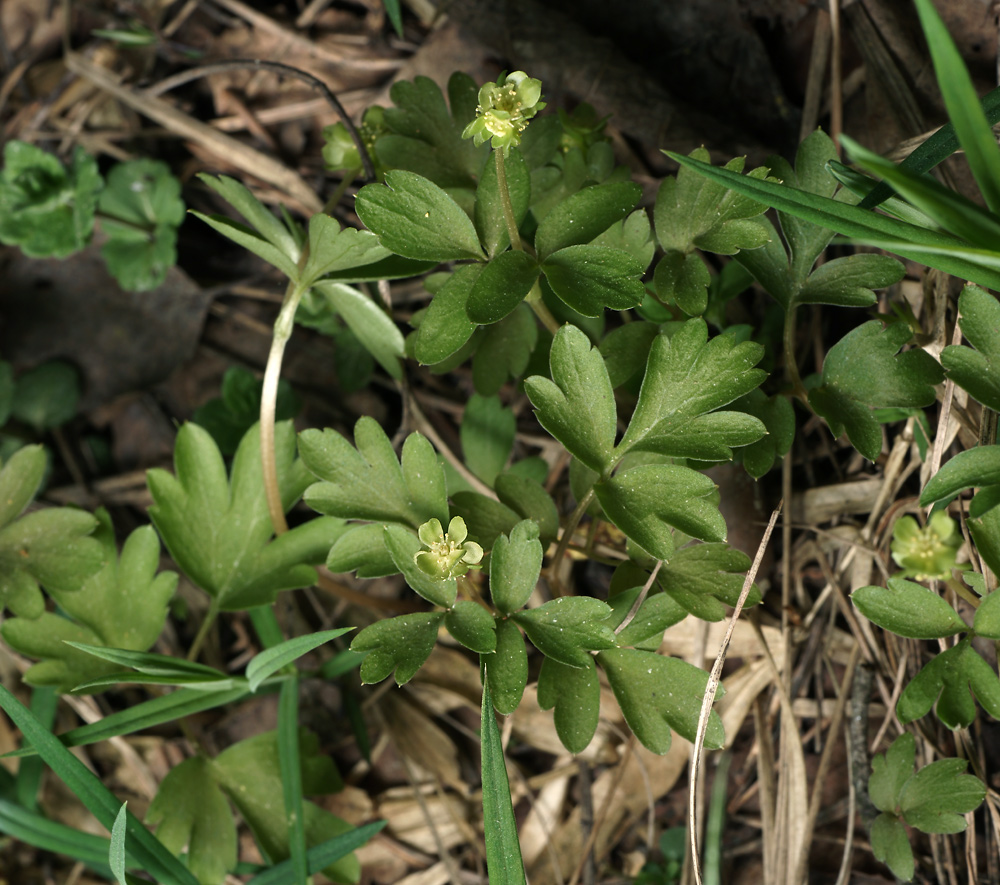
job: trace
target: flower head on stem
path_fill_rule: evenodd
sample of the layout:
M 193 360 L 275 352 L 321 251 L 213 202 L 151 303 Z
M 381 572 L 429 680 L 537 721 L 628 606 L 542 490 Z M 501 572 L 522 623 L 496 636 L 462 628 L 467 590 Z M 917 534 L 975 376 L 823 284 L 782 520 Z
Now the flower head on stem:
M 529 120 L 545 107 L 547 103 L 540 101 L 542 82 L 530 77 L 522 71 L 516 71 L 498 79 L 497 83 L 487 83 L 479 90 L 479 104 L 476 117 L 465 129 L 462 134 L 463 138 L 473 138 L 477 146 L 492 138 L 492 149 L 502 151 L 505 156 L 509 154 L 510 148 L 519 144 L 521 135 Z
M 484 552 L 479 544 L 466 540 L 468 532 L 464 520 L 460 517 L 453 517 L 445 534 L 440 520 L 433 518 L 419 527 L 418 533 L 419 539 L 429 549 L 416 552 L 414 559 L 418 567 L 425 573 L 434 578 L 443 579 L 455 578 L 465 574 L 482 559 Z

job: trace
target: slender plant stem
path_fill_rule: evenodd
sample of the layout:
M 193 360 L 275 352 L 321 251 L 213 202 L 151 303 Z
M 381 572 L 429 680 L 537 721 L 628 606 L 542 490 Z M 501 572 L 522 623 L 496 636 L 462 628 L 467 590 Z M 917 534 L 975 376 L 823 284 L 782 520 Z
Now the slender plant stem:
M 356 169 L 345 172 L 341 181 L 323 207 L 323 213 L 332 215 L 333 211 L 340 202 L 349 187 L 361 171 L 360 169 Z
M 512 249 L 516 251 L 524 251 L 524 246 L 521 240 L 510 197 L 505 168 L 503 150 L 494 150 L 494 156 L 500 202 Z M 561 326 L 544 303 L 539 284 L 536 280 L 525 299 L 529 306 L 548 331 L 554 336 Z
M 271 347 L 265 371 L 262 392 L 260 418 L 261 450 L 262 469 L 268 508 L 275 534 L 280 535 L 288 530 L 278 482 L 275 443 L 275 426 L 277 394 L 284 351 L 293 329 L 296 310 L 306 288 L 290 281 L 279 315 L 275 323 Z
M 584 514 L 596 495 L 592 487 L 583 497 L 569 516 L 550 568 L 553 590 L 556 595 L 562 595 L 558 578 L 558 570 L 569 545 L 571 539 Z
M 196 635 L 187 655 L 187 661 L 195 661 L 198 657 L 205 640 L 218 615 L 219 611 L 216 601 L 213 599 Z
M 792 385 L 792 394 L 807 402 L 808 395 L 800 377 L 795 355 L 796 307 L 792 306 L 786 311 L 783 333 L 783 345 L 785 356 L 785 367 L 788 378 Z

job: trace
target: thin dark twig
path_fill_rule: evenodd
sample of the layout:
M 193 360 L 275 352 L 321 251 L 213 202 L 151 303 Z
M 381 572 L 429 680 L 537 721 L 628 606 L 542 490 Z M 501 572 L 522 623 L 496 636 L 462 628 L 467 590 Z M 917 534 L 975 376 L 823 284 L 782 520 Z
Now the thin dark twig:
M 146 90 L 148 95 L 157 96 L 195 79 L 233 70 L 266 70 L 281 76 L 290 76 L 308 84 L 319 91 L 339 115 L 359 153 L 368 180 L 375 180 L 375 170 L 369 153 L 356 127 L 340 101 L 333 92 L 322 80 L 307 72 L 286 64 L 256 59 L 235 59 L 196 67 L 178 73 L 161 81 L 156 85 Z

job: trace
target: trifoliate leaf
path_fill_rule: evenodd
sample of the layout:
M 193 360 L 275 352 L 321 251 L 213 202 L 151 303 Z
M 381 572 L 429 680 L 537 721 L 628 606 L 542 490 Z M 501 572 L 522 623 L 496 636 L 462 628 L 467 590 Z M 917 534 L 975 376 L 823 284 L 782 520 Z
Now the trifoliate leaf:
M 334 430 L 306 430 L 299 437 L 299 447 L 303 463 L 320 481 L 306 489 L 304 500 L 316 511 L 343 518 L 408 524 L 415 529 L 433 517 L 447 523 L 448 512 L 443 471 L 429 442 L 421 434 L 414 433 L 407 437 L 399 461 L 385 432 L 371 417 L 362 417 L 355 426 L 355 447 Z
M 874 462 L 881 450 L 882 436 L 880 425 L 870 409 L 890 407 L 924 407 L 935 402 L 934 385 L 943 380 L 943 373 L 936 360 L 920 349 L 897 353 L 913 334 L 904 323 L 895 323 L 883 329 L 879 321 L 870 321 L 852 331 L 831 348 L 824 361 L 821 386 L 810 391 L 809 400 L 816 412 L 828 422 L 834 434 L 838 436 L 846 430 L 849 440 L 863 456 Z
M 563 745 L 572 753 L 582 752 L 590 744 L 598 724 L 600 708 L 600 684 L 593 656 L 587 655 L 584 668 L 566 666 L 549 657 L 544 658 L 539 674 L 538 689 L 538 704 L 544 710 L 555 708 L 554 719 L 556 731 Z
M 542 426 L 557 439 L 577 458 L 596 472 L 603 473 L 610 465 L 616 429 L 616 410 L 614 397 L 603 358 L 584 333 L 568 324 L 560 329 L 554 338 L 550 355 L 551 380 L 538 376 L 532 376 L 525 380 L 525 388 Z
M 966 759 L 950 758 L 933 762 L 918 771 L 902 788 L 899 805 L 904 819 L 909 825 L 928 833 L 959 833 L 965 831 L 967 824 L 965 814 L 973 811 L 981 804 L 986 794 L 986 786 L 975 776 L 963 773 L 969 764 Z
M 484 607 L 475 602 L 464 600 L 456 603 L 452 609 L 445 615 L 445 625 L 451 635 L 460 643 L 475 652 L 484 654 L 494 652 L 496 648 L 496 628 L 494 619 Z
M 490 558 L 490 592 L 494 605 L 502 614 L 510 614 L 519 610 L 526 604 L 539 578 L 543 555 L 543 549 L 539 539 L 539 529 L 537 523 L 526 519 L 515 525 L 508 535 L 499 535 L 494 541 Z
M 237 864 L 237 831 L 228 802 L 214 775 L 213 763 L 201 756 L 195 756 L 180 763 L 168 772 L 147 812 L 146 822 L 157 827 L 157 837 L 171 853 L 178 857 L 186 848 L 188 867 L 202 885 L 223 885 L 226 875 Z
M 598 237 L 590 242 L 594 245 L 604 246 L 628 252 L 646 269 L 654 256 L 656 246 L 648 215 L 644 209 L 638 209 L 630 214 L 621 222 L 614 224 Z
M 872 849 L 875 858 L 887 864 L 895 876 L 904 881 L 912 881 L 915 870 L 914 857 L 905 828 L 896 815 L 882 812 L 873 823 L 870 836 Z
M 903 787 L 913 775 L 915 766 L 915 740 L 912 734 L 904 733 L 897 738 L 885 753 L 874 756 L 872 760 L 872 772 L 869 782 L 869 795 L 873 803 L 880 811 L 894 813 L 898 808 Z
M 1000 410 L 1000 341 L 996 332 L 1000 327 L 1000 304 L 994 296 L 979 287 L 969 284 L 963 290 L 959 298 L 960 327 L 965 338 L 972 344 L 973 348 L 957 345 L 948 346 L 942 351 L 940 359 L 950 378 L 980 402 L 993 410 Z
M 671 337 L 661 334 L 653 341 L 638 402 L 625 434 L 614 452 L 618 458 L 641 443 L 645 447 L 656 446 L 657 437 L 663 436 L 663 446 L 680 446 L 687 435 L 689 444 L 707 452 L 723 452 L 740 439 L 751 441 L 764 435 L 763 425 L 749 423 L 732 413 L 719 413 L 728 417 L 711 419 L 702 426 L 687 423 L 725 405 L 759 386 L 766 376 L 765 372 L 754 367 L 763 355 L 763 347 L 753 342 L 736 343 L 730 335 L 720 335 L 709 341 L 707 327 L 702 319 L 687 320 Z
M 900 262 L 888 256 L 865 254 L 858 254 L 827 261 L 812 272 L 797 295 L 797 304 L 821 304 L 848 307 L 863 307 L 873 305 L 878 299 L 873 290 L 890 286 L 898 282 L 905 275 L 905 268 Z
M 41 509 L 17 518 L 34 497 L 41 483 L 46 463 L 45 451 L 41 446 L 26 446 L 16 452 L 0 470 L 0 610 L 5 607 L 20 617 L 37 618 L 45 611 L 39 583 L 50 592 L 76 592 L 107 562 L 107 552 L 102 544 L 90 535 L 98 524 L 96 519 L 88 513 L 68 508 Z
M 452 198 L 436 184 L 420 175 L 398 169 L 385 173 L 385 184 L 368 184 L 358 193 L 355 206 L 358 215 L 367 227 L 378 235 L 381 245 L 401 256 L 421 260 L 444 261 L 484 257 L 475 228 L 471 220 Z
M 669 560 L 674 552 L 673 529 L 706 541 L 723 541 L 726 535 L 725 521 L 716 504 L 716 486 L 708 477 L 686 467 L 656 464 L 633 467 L 618 473 L 608 480 L 598 482 L 594 487 L 597 498 L 607 517 L 632 540 L 657 559 Z
M 650 751 L 662 755 L 669 751 L 671 742 L 671 728 L 687 740 L 694 741 L 703 697 L 707 686 L 709 674 L 681 660 L 635 649 L 612 649 L 599 652 L 597 659 L 606 674 L 628 724 L 639 740 Z M 704 742 L 707 748 L 721 748 L 725 740 L 722 721 L 713 710 Z M 723 694 L 719 686 L 718 697 Z
M 311 285 L 326 275 L 372 264 L 389 257 L 390 251 L 379 244 L 376 236 L 371 232 L 348 227 L 343 228 L 333 217 L 319 212 L 310 219 L 308 233 L 309 250 L 305 265 L 301 270 L 300 279 L 303 285 Z
M 606 622 L 611 613 L 610 607 L 602 601 L 590 597 L 580 596 L 576 597 L 559 597 L 536 608 L 515 612 L 511 617 L 523 628 L 531 641 L 544 655 L 570 667 L 587 668 L 591 650 L 616 648 L 617 644 L 615 635 Z
M 311 520 L 270 541 L 273 533 L 260 466 L 260 432 L 255 425 L 243 439 L 233 461 L 230 483 L 220 451 L 205 429 L 189 423 L 178 432 L 174 460 L 176 476 L 159 469 L 148 471 L 148 482 L 154 502 L 149 513 L 172 557 L 194 584 L 213 597 L 222 610 L 236 610 L 272 602 L 279 591 L 312 585 L 317 577 L 312 566 L 324 562 L 332 544 L 345 528 L 340 520 Z M 290 421 L 276 425 L 276 453 L 279 485 L 286 510 L 297 500 L 310 479 L 303 463 L 294 458 L 295 436 Z
M 962 619 L 942 597 L 923 586 L 900 578 L 889 578 L 888 587 L 868 586 L 859 588 L 852 593 L 852 600 L 857 608 L 872 622 L 898 635 L 916 639 L 931 639 L 940 638 L 968 630 L 967 626 Z
M 126 541 L 119 559 L 116 553 L 114 532 L 108 514 L 101 509 L 97 515 L 100 525 L 93 539 L 102 546 L 107 564 L 78 590 L 70 591 L 47 588 L 65 616 L 45 612 L 38 619 L 16 618 L 6 620 L 2 627 L 3 637 L 11 646 L 27 655 L 42 660 L 27 671 L 24 681 L 34 685 L 52 685 L 62 692 L 120 670 L 120 666 L 102 660 L 68 645 L 67 640 L 89 645 L 145 652 L 155 643 L 163 628 L 169 602 L 176 588 L 178 577 L 174 572 L 158 572 L 160 544 L 152 527 L 146 526 L 135 530 Z
M 926 715 L 937 701 L 936 713 L 942 723 L 952 729 L 968 727 L 975 717 L 975 706 L 970 689 L 986 711 L 995 718 L 1000 718 L 1000 681 L 994 671 L 970 645 L 969 640 L 965 639 L 957 645 L 937 654 L 909 683 L 903 691 L 897 704 L 896 711 L 901 723 L 906 724 Z
M 529 361 L 538 340 L 538 327 L 530 309 L 526 304 L 521 304 L 503 319 L 485 328 L 476 348 L 472 363 L 473 382 L 477 393 L 483 396 L 494 396 L 509 378 L 520 378 L 528 368 Z
M 32 257 L 48 257 L 63 258 L 83 248 L 89 240 L 93 229 L 97 195 L 102 186 L 96 160 L 80 147 L 76 147 L 70 168 L 66 167 L 54 156 L 35 146 L 22 141 L 12 140 L 7 142 L 4 151 L 4 167 L 0 174 L 0 243 L 20 246 L 25 255 Z
M 351 643 L 351 651 L 368 653 L 360 666 L 362 683 L 369 684 L 381 681 L 395 671 L 395 678 L 398 685 L 407 683 L 428 658 L 436 642 L 438 627 L 445 617 L 444 611 L 403 615 L 379 621 L 363 629 Z
M 509 715 L 516 710 L 520 702 L 527 683 L 528 673 L 527 653 L 521 632 L 513 621 L 508 619 L 496 619 L 496 651 L 485 658 L 487 678 L 494 707 L 500 714 Z
M 98 208 L 101 213 L 101 228 L 109 236 L 101 251 L 110 271 L 125 290 L 143 291 L 155 288 L 163 282 L 167 272 L 176 262 L 176 245 L 177 229 L 184 220 L 185 208 L 181 195 L 181 184 L 164 162 L 147 159 L 140 159 L 118 164 L 112 168 L 98 200 Z
M 272 863 L 276 864 L 289 858 L 289 827 L 282 797 L 283 788 L 276 732 L 268 732 L 240 742 L 219 754 L 212 763 L 216 779 L 247 823 L 262 854 Z M 330 758 L 319 754 L 319 742 L 315 735 L 301 729 L 299 750 L 303 793 L 309 794 L 328 793 L 341 788 L 342 782 Z M 351 829 L 351 825 L 311 802 L 302 802 L 307 847 L 313 847 Z M 353 853 L 323 869 L 323 874 L 337 883 L 356 883 L 360 877 L 360 864 Z

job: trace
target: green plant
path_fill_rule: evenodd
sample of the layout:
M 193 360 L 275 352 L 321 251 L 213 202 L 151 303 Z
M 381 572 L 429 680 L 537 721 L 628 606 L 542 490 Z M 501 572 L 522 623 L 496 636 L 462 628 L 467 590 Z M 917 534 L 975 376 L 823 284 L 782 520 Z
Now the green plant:
M 658 651 L 665 629 L 688 616 L 719 622 L 740 597 L 750 560 L 729 545 L 717 487 L 703 469 L 739 457 L 750 476 L 762 477 L 792 449 L 798 408 L 820 416 L 872 461 L 882 452 L 882 423 L 933 405 L 942 366 L 911 343 L 911 327 L 887 317 L 863 323 L 830 348 L 820 374 L 801 378 L 796 350 L 797 310 L 805 306 L 869 307 L 903 272 L 891 257 L 861 254 L 818 263 L 840 218 L 865 231 L 914 229 L 915 254 L 929 259 L 954 238 L 912 223 L 928 206 L 888 204 L 912 220 L 887 226 L 826 172 L 836 150 L 819 131 L 802 143 L 794 166 L 779 158 L 744 175 L 742 159 L 714 171 L 697 151 L 659 189 L 651 221 L 592 109 L 541 116 L 541 83 L 518 71 L 482 88 L 456 73 L 443 91 L 426 77 L 392 86 L 392 107 L 368 111 L 358 140 L 329 128 L 325 162 L 346 172 L 338 197 L 363 167 L 378 175 L 357 194 L 355 208 L 367 231 L 344 227 L 329 214 L 278 218 L 238 181 L 204 175 L 202 181 L 244 219 L 196 213 L 207 225 L 265 260 L 288 280 L 263 380 L 227 375 L 220 398 L 177 434 L 174 471 L 150 470 L 151 521 L 178 568 L 204 595 L 205 611 L 185 659 L 151 653 L 176 577 L 156 570 L 159 546 L 151 528 L 137 529 L 118 555 L 108 517 L 53 509 L 17 518 L 37 487 L 37 454 L 14 456 L 0 479 L 16 488 L 0 531 L 1 597 L 16 615 L 2 626 L 4 641 L 37 660 L 27 684 L 96 692 L 120 683 L 177 688 L 55 739 L 43 719 L 3 692 L 0 701 L 38 753 L 113 831 L 110 843 L 77 840 L 49 825 L 38 830 L 73 856 L 123 879 L 130 861 L 165 882 L 216 884 L 236 865 L 232 804 L 250 827 L 269 865 L 253 882 L 301 882 L 315 868 L 348 882 L 359 872 L 348 852 L 374 831 L 353 830 L 302 797 L 337 787 L 336 773 L 297 724 L 301 682 L 359 666 L 362 682 L 410 681 L 444 634 L 479 658 L 482 678 L 482 763 L 485 850 L 491 882 L 521 883 L 524 877 L 496 715 L 515 711 L 535 666 L 540 706 L 552 710 L 559 739 L 571 753 L 587 748 L 598 725 L 602 673 L 637 739 L 655 754 L 669 751 L 673 732 L 693 741 L 709 674 Z M 941 653 L 903 690 L 896 713 L 908 724 L 932 709 L 949 728 L 967 726 L 976 716 L 968 685 L 986 710 L 1000 712 L 1000 679 L 970 643 L 973 636 L 998 638 L 996 592 L 968 574 L 970 591 L 951 576 L 955 547 L 941 517 L 930 518 L 937 539 L 900 520 L 896 546 L 905 574 L 854 593 L 855 606 L 877 624 L 916 639 L 968 635 Z M 202 750 L 169 773 L 150 812 L 159 841 L 78 767 L 67 749 L 234 702 L 258 691 L 279 692 L 279 728 L 213 754 Z M 384 371 L 402 390 L 408 422 L 398 447 L 373 417 L 358 419 L 351 439 L 334 429 L 294 431 L 278 395 L 283 355 L 296 321 L 344 340 Z M 399 575 L 419 599 L 419 610 L 366 623 L 346 650 L 316 669 L 299 661 L 351 627 L 285 639 L 272 608 L 280 593 L 316 583 L 322 566 L 366 578 Z M 922 810 L 939 795 L 938 773 L 958 776 L 956 760 L 940 760 L 912 775 L 912 754 L 897 740 L 885 769 L 898 789 L 882 789 L 880 761 L 871 788 L 882 815 L 875 851 L 906 873 L 901 821 L 934 828 Z M 982 559 L 1000 571 L 1000 456 L 985 447 L 952 459 L 926 487 L 921 504 L 941 504 L 976 486 L 968 523 Z M 85 191 L 96 204 L 95 172 L 83 157 L 69 172 L 44 159 L 45 174 L 10 175 L 6 200 L 35 221 L 58 202 L 60 242 L 78 247 L 89 235 Z M 947 349 L 941 359 L 955 381 L 991 408 L 1000 404 L 992 366 L 1000 307 L 980 289 L 962 295 L 962 330 L 975 348 Z M 470 387 L 454 452 L 426 420 L 408 382 L 469 364 Z M 239 676 L 197 661 L 217 618 L 246 611 L 262 649 Z M 429 274 L 423 278 L 429 298 L 405 337 L 392 313 L 364 288 L 371 283 Z M 776 321 L 756 329 L 728 323 L 727 303 L 754 280 L 774 299 Z M 563 574 L 568 551 L 609 568 L 608 600 L 572 591 Z M 515 438 L 532 417 L 514 406 L 522 390 L 542 432 L 568 463 L 565 477 Z M 978 607 L 972 629 L 938 593 L 904 579 L 932 573 Z M 23 546 L 34 519 L 48 519 L 46 541 L 80 553 L 55 565 L 48 548 Z M 117 220 L 154 224 L 157 212 L 116 193 Z M 23 833 L 41 817 L 0 803 L 0 825 Z M 713 712 L 705 745 L 723 746 L 722 722 Z M 259 771 L 260 789 L 240 791 L 241 771 Z M 156 231 L 142 245 L 151 264 L 161 258 Z M 734 256 L 717 274 L 701 256 Z M 963 781 L 965 811 L 976 806 L 971 779 Z M 905 549 L 915 539 L 936 544 L 932 551 Z M 647 881 L 669 881 L 674 872 L 664 866 Z M 45 611 L 39 583 L 61 612 Z M 764 215 L 767 202 L 778 206 L 777 226 Z M 768 375 L 783 359 L 785 379 Z
M 125 290 L 142 291 L 158 287 L 176 261 L 176 232 L 184 217 L 184 205 L 180 197 L 180 184 L 163 162 L 142 159 L 113 165 L 105 181 L 99 173 L 96 160 L 78 147 L 68 168 L 52 155 L 31 144 L 12 139 L 5 145 L 3 169 L 0 173 L 0 243 L 19 246 L 27 256 L 64 258 L 84 248 L 90 240 L 97 219 L 106 238 L 101 251 L 109 271 Z

